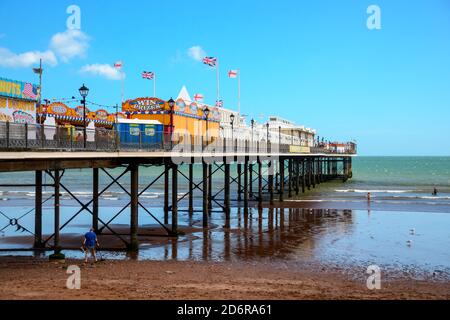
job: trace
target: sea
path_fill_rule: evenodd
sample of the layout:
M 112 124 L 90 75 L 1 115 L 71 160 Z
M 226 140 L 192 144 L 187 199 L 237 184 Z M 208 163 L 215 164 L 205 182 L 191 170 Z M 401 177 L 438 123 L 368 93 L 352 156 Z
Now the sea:
M 307 263 L 351 269 L 377 265 L 387 270 L 406 272 L 418 278 L 450 278 L 450 157 L 368 157 L 358 156 L 353 159 L 353 178 L 345 182 L 337 181 L 323 183 L 272 207 L 258 208 L 257 203 L 251 201 L 248 208 L 242 208 L 243 203 L 232 201 L 230 228 L 224 228 L 225 215 L 216 204 L 210 215 L 209 228 L 203 231 L 201 207 L 202 192 L 195 189 L 195 212 L 191 216 L 187 211 L 187 196 L 179 205 L 179 224 L 183 234 L 177 239 L 162 237 L 149 237 L 142 242 L 138 255 L 131 256 L 121 251 L 104 251 L 105 258 L 120 259 L 247 261 L 258 263 L 289 263 L 293 265 Z M 34 187 L 0 187 L 0 255 L 26 255 L 37 254 L 30 251 L 8 251 L 7 248 L 22 249 L 31 247 L 34 227 Z M 90 226 L 92 218 L 88 212 L 80 211 L 80 203 L 87 203 L 92 195 L 92 170 L 76 170 L 64 171 L 61 192 L 61 221 L 69 223 L 63 228 L 61 238 L 81 237 Z M 139 213 L 140 225 L 157 233 L 163 214 L 164 181 L 161 167 L 140 167 L 139 180 L 141 191 L 159 177 L 140 197 L 140 201 L 147 210 L 141 209 Z M 125 174 L 119 181 L 121 185 L 113 184 L 100 196 L 100 217 L 104 223 L 112 219 L 111 225 L 123 229 L 129 225 L 129 209 L 120 210 L 128 204 L 129 175 Z M 44 189 L 43 231 L 48 235 L 53 232 L 53 188 L 47 185 Z M 34 172 L 0 173 L 0 185 L 13 183 L 34 184 Z M 123 172 L 125 168 L 116 168 L 100 173 L 100 190 L 104 188 Z M 218 168 L 213 180 L 213 193 L 218 193 L 217 202 L 222 202 L 223 172 Z M 187 168 L 182 168 L 179 177 L 179 199 L 187 193 Z M 197 184 L 201 183 L 201 166 L 193 166 Z M 66 250 L 67 257 L 82 257 L 81 250 Z M 236 184 L 231 184 L 232 198 L 236 198 Z M 45 174 L 43 184 L 51 184 L 51 178 Z M 370 191 L 371 201 L 366 200 Z M 432 194 L 435 188 L 438 194 Z M 79 200 L 74 200 L 71 193 Z

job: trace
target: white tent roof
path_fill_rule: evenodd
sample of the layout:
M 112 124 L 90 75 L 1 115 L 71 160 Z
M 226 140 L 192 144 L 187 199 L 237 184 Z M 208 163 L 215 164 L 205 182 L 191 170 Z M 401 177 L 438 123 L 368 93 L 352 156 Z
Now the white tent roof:
M 181 99 L 187 102 L 191 102 L 192 100 L 187 90 L 186 86 L 183 85 L 183 86 L 180 91 L 176 100 Z

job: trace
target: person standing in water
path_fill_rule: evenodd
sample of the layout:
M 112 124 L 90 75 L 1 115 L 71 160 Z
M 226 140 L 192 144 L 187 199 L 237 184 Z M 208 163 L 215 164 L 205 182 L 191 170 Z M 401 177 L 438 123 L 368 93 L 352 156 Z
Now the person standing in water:
M 85 250 L 85 263 L 89 262 L 88 261 L 88 257 L 89 251 L 94 259 L 94 262 L 97 262 L 96 253 L 95 248 L 96 250 L 96 246 L 99 246 L 99 244 L 96 233 L 94 232 L 94 228 L 91 228 L 90 231 L 85 234 L 83 242 L 83 246 Z
M 438 192 L 436 188 L 434 187 L 432 194 L 433 196 L 437 196 L 437 194 Z
M 367 200 L 370 204 L 371 198 L 371 194 L 369 191 L 367 194 Z

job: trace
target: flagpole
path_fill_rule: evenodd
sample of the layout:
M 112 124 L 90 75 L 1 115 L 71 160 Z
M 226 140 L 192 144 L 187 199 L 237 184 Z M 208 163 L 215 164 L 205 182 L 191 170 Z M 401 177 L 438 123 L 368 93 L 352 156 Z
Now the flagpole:
M 122 105 L 124 102 L 124 74 L 121 66 L 121 72 L 120 70 L 121 74 L 121 95 Z
M 219 60 L 217 57 L 216 72 L 217 88 L 217 99 L 216 104 L 220 99 L 220 88 L 219 71 Z
M 153 97 L 157 98 L 156 97 L 156 73 L 154 73 L 154 77 L 153 81 L 154 79 L 153 86 Z
M 237 69 L 238 85 L 238 113 L 240 117 L 240 104 L 241 106 L 240 99 L 240 69 Z

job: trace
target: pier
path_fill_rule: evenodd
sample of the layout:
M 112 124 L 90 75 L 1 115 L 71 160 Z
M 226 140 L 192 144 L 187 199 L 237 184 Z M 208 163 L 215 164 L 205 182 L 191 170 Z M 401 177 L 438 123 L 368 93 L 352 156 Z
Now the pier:
M 135 251 L 139 249 L 139 226 L 138 211 L 143 210 L 160 225 L 160 236 L 175 237 L 179 236 L 178 215 L 181 210 L 187 210 L 191 216 L 201 215 L 204 229 L 208 228 L 209 217 L 219 210 L 225 214 L 224 228 L 230 228 L 230 207 L 242 205 L 245 215 L 250 203 L 259 207 L 270 207 L 276 202 L 282 202 L 287 198 L 300 195 L 328 181 L 338 179 L 344 182 L 352 176 L 352 158 L 356 153 L 355 146 L 338 153 L 317 146 L 309 149 L 309 153 L 300 152 L 292 145 L 233 139 L 185 139 L 172 134 L 160 145 L 147 145 L 140 142 L 122 149 L 113 135 L 102 143 L 90 142 L 85 146 L 61 144 L 56 142 L 29 140 L 26 132 L 20 140 L 0 139 L 0 172 L 28 172 L 35 177 L 34 184 L 22 184 L 15 182 L 0 186 L 10 188 L 31 187 L 35 188 L 34 230 L 26 230 L 34 236 L 34 242 L 28 250 L 54 250 L 56 254 L 65 249 L 60 242 L 60 234 L 80 213 L 89 213 L 92 217 L 92 225 L 98 234 L 107 233 L 123 241 L 123 250 Z M 76 196 L 63 179 L 65 172 L 72 169 L 92 169 L 92 197 L 87 201 Z M 130 199 L 109 222 L 102 218 L 99 197 L 110 189 L 113 185 L 118 186 Z M 159 180 L 164 182 L 164 220 L 160 221 L 139 199 L 142 194 L 151 189 Z M 45 237 L 42 232 L 43 216 L 43 178 L 45 174 L 50 181 L 46 186 L 53 188 L 54 233 Z M 60 222 L 61 191 L 65 192 L 81 207 L 68 221 Z M 111 225 L 115 218 L 125 212 L 129 212 L 129 232 L 125 233 L 114 230 Z M 157 167 L 160 174 L 149 182 L 147 177 L 140 175 L 140 168 L 146 166 Z M 11 226 L 21 228 L 20 218 L 10 218 L 7 212 L 1 212 Z M 201 210 L 194 208 L 194 195 L 198 191 L 202 196 Z M 179 196 L 178 189 L 181 183 L 188 184 L 188 193 Z M 193 165 L 202 165 L 200 178 L 194 175 Z M 106 175 L 110 181 L 105 185 L 99 184 L 99 175 Z M 223 182 L 213 190 L 214 177 L 223 177 Z M 125 188 L 118 180 L 127 177 L 130 188 Z M 229 191 L 232 185 L 236 186 L 237 194 L 233 199 Z M 115 176 L 109 171 L 120 167 L 121 173 Z M 2 249 L 8 252 L 15 249 Z

